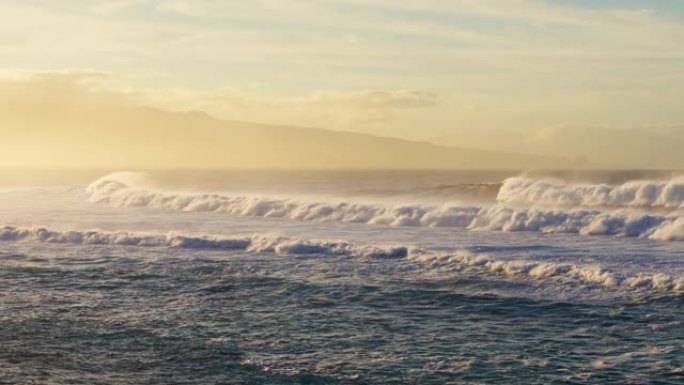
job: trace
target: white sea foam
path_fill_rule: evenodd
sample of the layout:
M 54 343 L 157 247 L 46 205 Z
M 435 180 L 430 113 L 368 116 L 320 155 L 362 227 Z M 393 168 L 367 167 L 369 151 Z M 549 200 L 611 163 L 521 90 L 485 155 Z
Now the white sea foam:
M 462 250 L 454 253 L 447 253 L 411 252 L 410 258 L 435 267 L 459 267 L 471 270 L 477 270 L 501 275 L 511 278 L 538 280 L 554 280 L 593 285 L 597 285 L 608 288 L 628 290 L 652 290 L 670 292 L 684 292 L 684 276 L 672 276 L 661 273 L 640 272 L 622 273 L 607 270 L 598 264 L 582 264 L 550 262 L 522 259 L 501 259 L 492 255 Z
M 91 202 L 104 203 L 120 207 L 147 207 L 157 209 L 192 212 L 217 212 L 239 216 L 262 217 L 278 217 L 299 220 L 326 222 L 333 221 L 337 222 L 378 224 L 400 226 L 467 227 L 478 212 L 478 207 L 406 205 L 395 205 L 356 203 L 339 201 L 312 200 L 293 198 L 275 198 L 252 196 L 228 196 L 220 194 L 203 194 L 171 192 L 147 188 L 135 182 L 142 179 L 131 173 L 113 173 L 94 182 L 87 189 Z
M 299 255 L 314 254 L 377 258 L 400 258 L 406 256 L 408 252 L 406 247 L 398 246 L 359 246 L 343 241 L 313 240 L 301 240 L 294 238 L 258 235 L 222 238 L 214 236 L 189 236 L 170 233 L 166 234 L 126 232 L 86 231 L 67 230 L 63 231 L 58 231 L 41 228 L 25 228 L 6 226 L 0 229 L 0 241 L 57 243 L 66 244 L 93 245 L 107 245 L 149 247 L 167 247 L 187 249 L 202 249 L 239 250 L 249 252 L 267 252 L 282 255 L 294 254 Z
M 551 262 L 523 259 L 505 259 L 493 255 L 462 250 L 451 252 L 426 251 L 401 245 L 374 245 L 356 244 L 345 241 L 317 240 L 305 240 L 287 237 L 259 235 L 229 237 L 209 236 L 193 236 L 174 234 L 66 230 L 59 231 L 42 228 L 24 228 L 7 226 L 0 229 L 0 241 L 52 243 L 86 245 L 102 245 L 144 247 L 167 247 L 171 248 L 237 251 L 249 253 L 271 253 L 277 255 L 299 255 L 344 256 L 356 258 L 387 259 L 407 259 L 423 264 L 427 268 L 462 268 L 496 274 L 512 279 L 547 280 L 566 281 L 617 289 L 680 292 L 684 291 L 684 277 L 651 272 L 640 272 L 620 273 L 608 270 L 597 264 L 582 264 Z
M 489 231 L 561 233 L 649 238 L 655 240 L 678 241 L 684 240 L 684 219 L 675 212 L 665 213 L 653 213 L 624 208 L 609 211 L 581 209 L 572 207 L 550 208 L 540 206 L 516 208 L 501 204 L 488 207 L 464 207 L 453 205 L 430 206 L 417 204 L 395 205 L 375 203 L 365 203 L 298 198 L 275 198 L 255 196 L 231 196 L 214 193 L 208 194 L 175 192 L 146 187 L 142 176 L 131 173 L 116 173 L 98 179 L 87 188 L 91 201 L 121 207 L 144 207 L 156 209 L 189 212 L 215 212 L 238 216 L 261 217 L 275 217 L 306 221 L 358 223 L 377 225 L 447 227 L 466 229 L 477 231 Z M 524 180 L 517 178 L 506 182 L 499 196 L 512 196 L 515 189 L 509 186 L 528 185 Z M 563 203 L 562 199 L 539 197 L 540 201 Z M 536 188 L 545 185 L 540 182 L 529 182 Z M 522 194 L 523 199 L 534 200 L 535 196 Z M 558 195 L 553 185 L 549 185 L 554 197 Z M 624 200 L 623 202 L 645 202 L 642 200 Z M 575 192 L 573 196 L 581 196 Z
M 602 235 L 647 238 L 657 240 L 684 240 L 684 218 L 674 215 L 663 215 L 623 210 L 609 212 L 586 210 L 571 210 L 532 208 L 524 208 L 518 209 L 500 205 L 483 208 L 473 220 L 469 226 L 469 230 L 490 231 L 507 231 L 511 232 L 526 231 L 549 233 L 570 233 L 586 235 Z
M 684 177 L 678 177 L 664 181 L 630 181 L 620 185 L 568 183 L 557 179 L 532 179 L 521 177 L 515 177 L 506 179 L 497 196 L 498 201 L 504 203 L 513 203 L 536 204 L 555 206 L 604 206 L 684 208 Z

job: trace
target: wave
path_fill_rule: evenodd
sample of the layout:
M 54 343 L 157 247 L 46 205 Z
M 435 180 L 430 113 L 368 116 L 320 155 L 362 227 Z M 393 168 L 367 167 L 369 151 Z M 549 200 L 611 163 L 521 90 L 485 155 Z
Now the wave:
M 65 244 L 92 245 L 131 246 L 142 247 L 167 247 L 185 249 L 220 250 L 230 250 L 250 252 L 266 252 L 281 255 L 293 254 L 298 255 L 317 254 L 333 256 L 365 257 L 376 258 L 401 258 L 407 255 L 408 249 L 404 247 L 357 246 L 347 242 L 339 241 L 322 241 L 310 240 L 304 241 L 293 238 L 256 235 L 245 237 L 225 238 L 205 236 L 189 236 L 173 234 L 155 234 L 120 232 L 82 231 L 71 230 L 63 231 L 56 231 L 43 228 L 23 228 L 7 226 L 0 229 L 0 241 L 11 241 L 18 242 L 22 241 Z
M 586 206 L 647 207 L 678 208 L 684 208 L 684 177 L 678 177 L 665 181 L 630 181 L 619 185 L 567 183 L 556 179 L 532 179 L 521 177 L 513 177 L 505 180 L 501 187 L 497 196 L 497 201 L 504 203 L 535 204 L 553 206 L 569 206 L 573 207 Z
M 614 236 L 648 238 L 653 240 L 676 241 L 684 241 L 684 218 L 674 215 L 667 215 L 651 214 L 626 210 L 607 212 L 588 210 L 550 210 L 539 208 L 528 208 L 518 209 L 500 205 L 483 208 L 468 226 L 468 230 L 479 231 L 534 232 Z
M 596 264 L 581 264 L 550 262 L 520 259 L 514 260 L 501 259 L 489 254 L 460 250 L 447 253 L 413 248 L 401 245 L 359 245 L 343 241 L 317 240 L 303 240 L 294 238 L 260 235 L 229 237 L 142 233 L 65 230 L 58 231 L 41 228 L 23 228 L 7 226 L 0 229 L 0 241 L 10 242 L 33 242 L 67 244 L 144 247 L 162 247 L 188 249 L 239 251 L 250 253 L 271 253 L 277 255 L 294 255 L 343 256 L 357 258 L 384 259 L 404 259 L 419 263 L 427 269 L 452 269 L 498 275 L 512 279 L 541 280 L 553 280 L 618 289 L 650 290 L 670 292 L 684 292 L 684 278 L 660 273 L 621 273 L 607 270 Z
M 483 271 L 514 278 L 537 280 L 555 280 L 586 284 L 617 289 L 642 289 L 673 292 L 684 292 L 684 277 L 667 275 L 662 273 L 621 273 L 608 270 L 597 264 L 579 264 L 535 261 L 522 259 L 512 260 L 498 259 L 487 254 L 472 253 L 466 250 L 450 254 L 416 253 L 410 257 L 436 268 L 451 267 L 456 266 L 462 269 Z
M 478 207 L 406 205 L 393 205 L 341 202 L 330 202 L 300 199 L 284 199 L 250 196 L 231 197 L 219 194 L 203 194 L 181 193 L 137 187 L 135 183 L 141 183 L 139 174 L 115 173 L 93 182 L 88 188 L 91 201 L 121 207 L 144 207 L 157 209 L 190 212 L 218 212 L 237 216 L 274 217 L 308 221 L 358 223 L 403 226 L 449 227 L 477 231 L 535 232 L 636 237 L 669 241 L 684 241 L 684 218 L 675 213 L 661 214 L 622 209 L 611 211 L 588 210 L 572 208 L 568 209 L 547 209 L 542 207 L 514 208 L 502 204 L 486 207 Z
M 476 207 L 405 205 L 393 205 L 358 203 L 338 201 L 314 201 L 293 198 L 287 199 L 250 196 L 227 196 L 219 194 L 200 194 L 172 192 L 136 187 L 142 177 L 134 173 L 114 173 L 100 179 L 89 185 L 87 189 L 91 202 L 108 204 L 119 207 L 145 207 L 157 209 L 191 212 L 218 212 L 238 216 L 265 217 L 275 217 L 308 221 L 358 223 L 406 226 L 455 227 L 466 228 L 480 209 Z

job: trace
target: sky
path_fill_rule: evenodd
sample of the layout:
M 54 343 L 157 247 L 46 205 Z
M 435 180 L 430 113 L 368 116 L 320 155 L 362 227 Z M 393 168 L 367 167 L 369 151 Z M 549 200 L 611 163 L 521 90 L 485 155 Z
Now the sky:
M 0 77 L 17 81 L 52 77 L 98 91 L 116 93 L 138 103 L 167 109 L 203 111 L 221 119 L 327 128 L 464 146 L 545 153 L 539 140 L 561 132 L 575 143 L 564 155 L 583 157 L 589 152 L 581 143 L 592 131 L 633 133 L 638 140 L 654 130 L 680 136 L 684 114 L 684 0 L 571 0 L 257 0 L 253 1 L 207 0 L 5 0 L 0 1 Z

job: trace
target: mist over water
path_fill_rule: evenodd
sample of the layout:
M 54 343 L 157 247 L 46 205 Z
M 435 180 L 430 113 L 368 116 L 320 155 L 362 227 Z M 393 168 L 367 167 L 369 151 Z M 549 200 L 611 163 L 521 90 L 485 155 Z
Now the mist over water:
M 87 383 L 427 383 L 680 383 L 684 377 L 684 262 L 684 183 L 676 171 L 583 172 L 273 171 L 234 171 L 130 172 L 97 172 L 47 178 L 6 176 L 0 188 L 0 275 L 2 316 L 0 382 L 65 384 L 80 380 L 87 370 Z

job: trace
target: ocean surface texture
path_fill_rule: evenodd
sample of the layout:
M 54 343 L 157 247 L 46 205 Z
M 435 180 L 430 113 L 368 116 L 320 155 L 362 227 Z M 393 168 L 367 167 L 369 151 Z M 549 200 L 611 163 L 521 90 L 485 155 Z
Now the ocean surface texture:
M 54 175 L 42 182 L 4 181 L 0 193 L 0 384 L 684 384 L 684 179 L 670 172 L 572 173 L 456 172 L 117 172 L 56 182 Z

